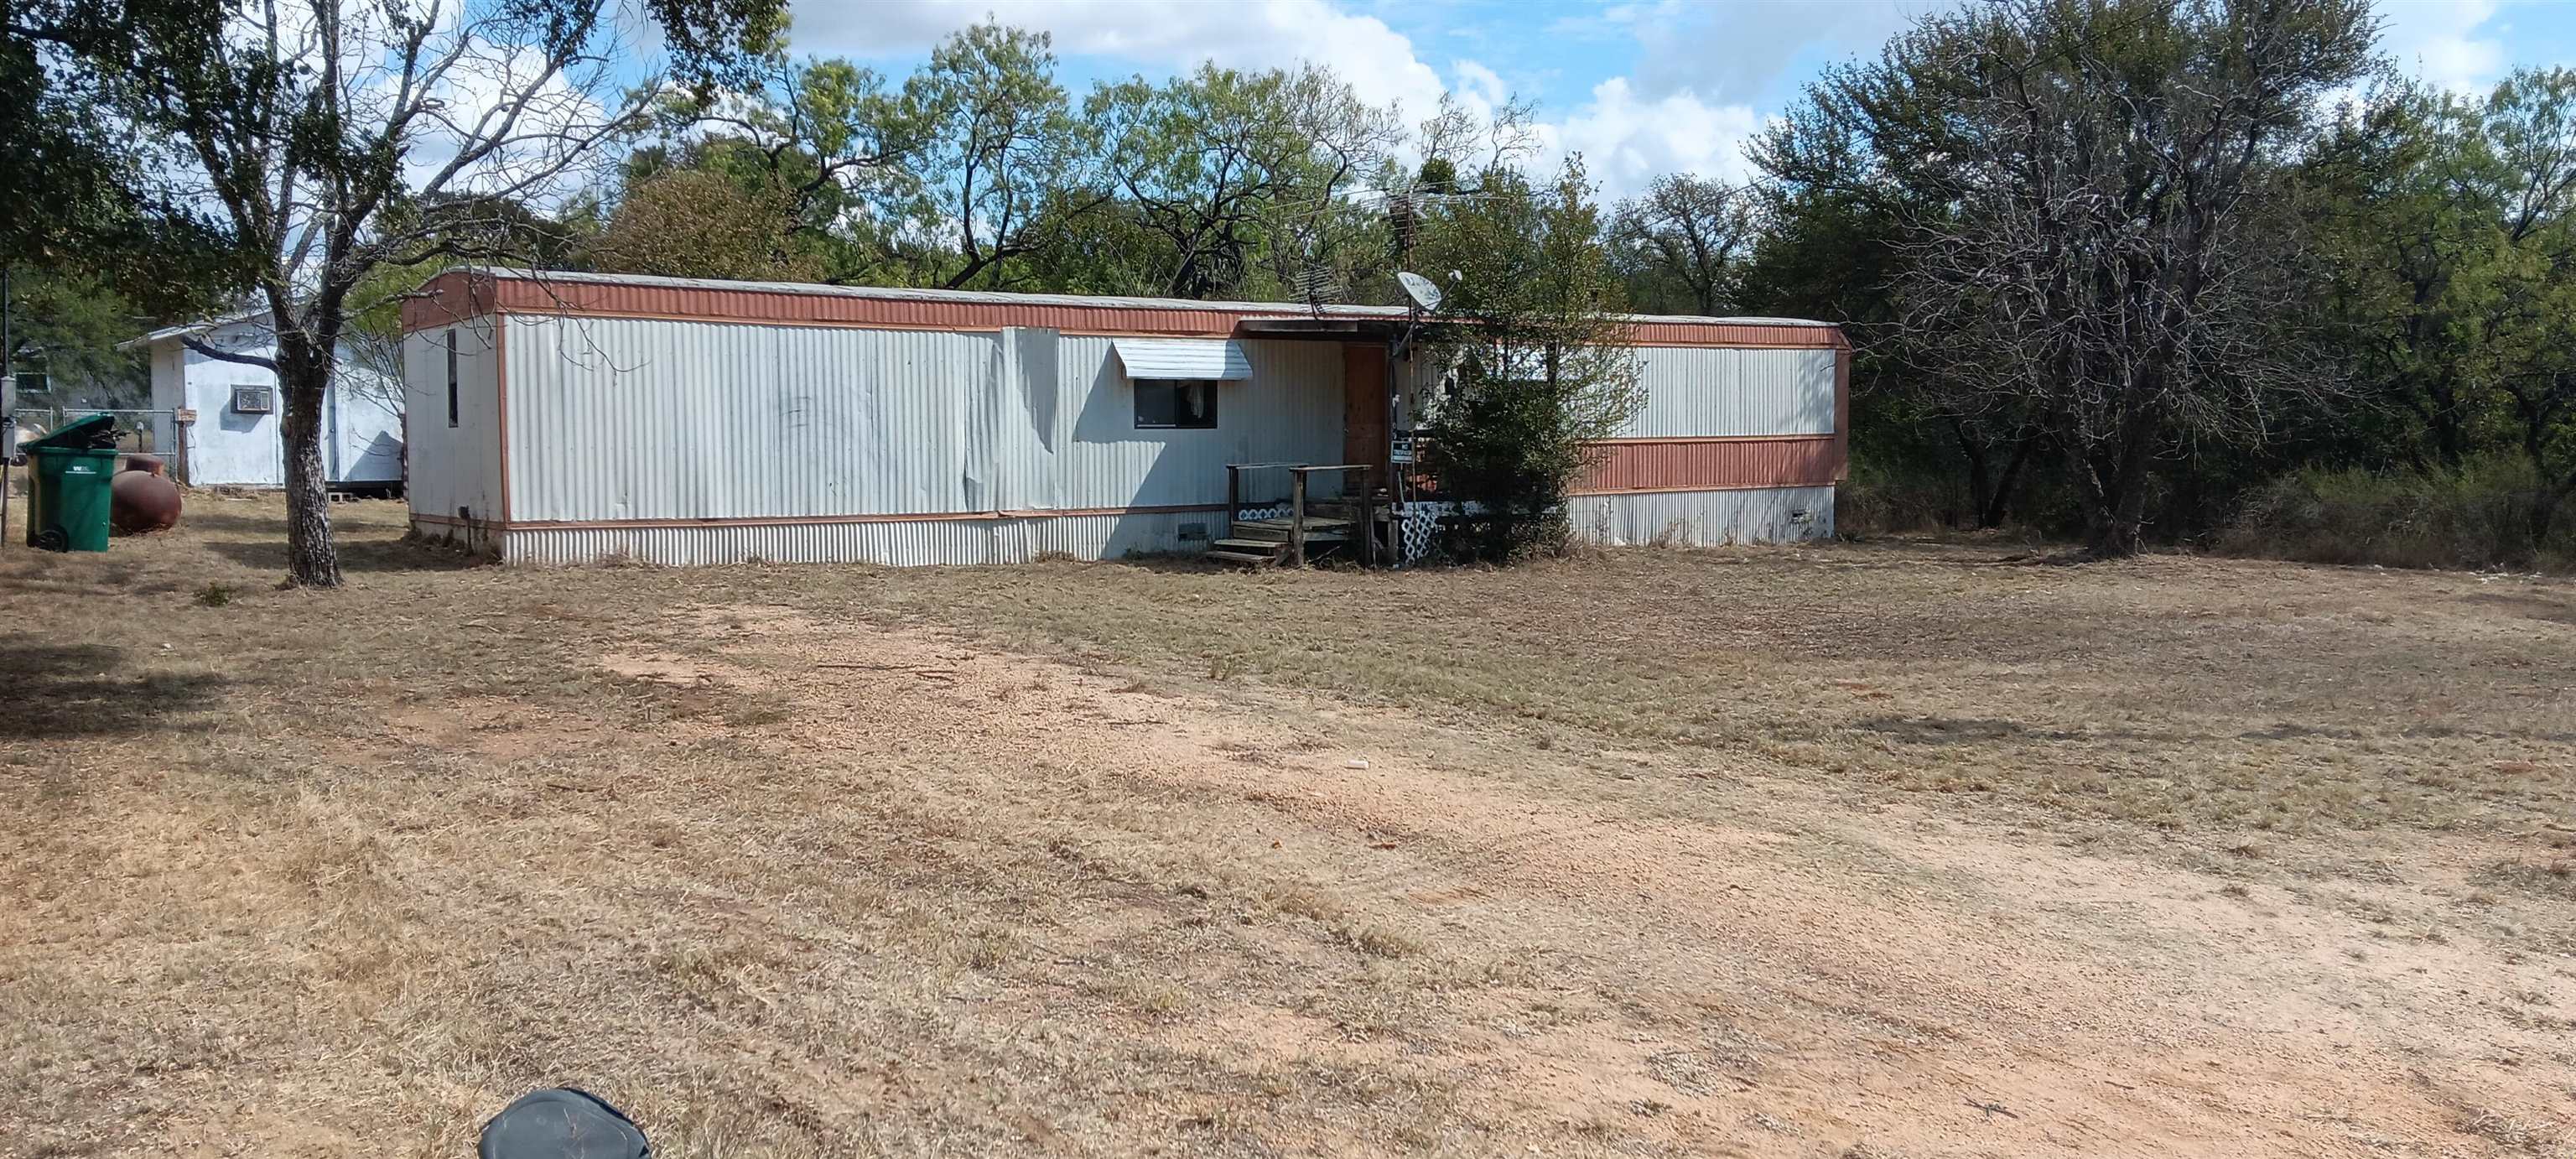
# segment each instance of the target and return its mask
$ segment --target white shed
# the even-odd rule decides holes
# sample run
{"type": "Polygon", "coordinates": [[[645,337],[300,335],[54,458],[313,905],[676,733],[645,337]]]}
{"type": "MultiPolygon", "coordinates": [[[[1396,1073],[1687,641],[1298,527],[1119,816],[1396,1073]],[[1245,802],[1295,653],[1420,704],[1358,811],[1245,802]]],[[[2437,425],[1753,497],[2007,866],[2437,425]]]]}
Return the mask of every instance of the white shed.
{"type": "MultiPolygon", "coordinates": [[[[134,340],[149,353],[152,410],[179,414],[177,448],[168,457],[172,473],[191,486],[282,487],[285,479],[282,428],[283,403],[274,373],[263,367],[220,358],[190,347],[188,338],[215,349],[255,357],[273,357],[276,343],[265,310],[161,329],[134,340]]],[[[334,490],[391,494],[401,488],[405,472],[403,397],[398,379],[368,368],[344,345],[324,409],[324,471],[334,490]]]]}

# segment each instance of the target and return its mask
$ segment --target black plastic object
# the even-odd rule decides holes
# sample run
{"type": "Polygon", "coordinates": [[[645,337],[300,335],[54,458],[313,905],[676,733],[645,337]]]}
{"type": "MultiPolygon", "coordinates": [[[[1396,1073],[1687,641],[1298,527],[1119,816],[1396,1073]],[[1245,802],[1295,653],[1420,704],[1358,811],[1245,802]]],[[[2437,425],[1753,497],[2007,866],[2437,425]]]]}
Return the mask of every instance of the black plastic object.
{"type": "Polygon", "coordinates": [[[652,1151],[645,1134],[627,1116],[601,1098],[575,1088],[551,1088],[532,1092],[511,1103],[484,1126],[478,1148],[479,1159],[650,1159],[652,1151]]]}
{"type": "Polygon", "coordinates": [[[113,415],[97,414],[74,420],[51,434],[24,444],[24,449],[89,450],[114,449],[117,436],[113,415]]]}

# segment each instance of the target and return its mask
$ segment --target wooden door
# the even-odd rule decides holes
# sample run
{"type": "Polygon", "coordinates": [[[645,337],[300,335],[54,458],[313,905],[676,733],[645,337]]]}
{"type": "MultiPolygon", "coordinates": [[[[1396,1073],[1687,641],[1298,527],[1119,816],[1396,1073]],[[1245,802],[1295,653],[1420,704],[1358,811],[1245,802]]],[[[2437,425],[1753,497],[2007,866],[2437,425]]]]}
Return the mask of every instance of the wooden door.
{"type": "Polygon", "coordinates": [[[1389,404],[1386,348],[1380,343],[1349,343],[1344,345],[1344,436],[1343,463],[1370,465],[1364,486],[1375,489],[1387,485],[1384,475],[1389,445],[1389,404]]]}

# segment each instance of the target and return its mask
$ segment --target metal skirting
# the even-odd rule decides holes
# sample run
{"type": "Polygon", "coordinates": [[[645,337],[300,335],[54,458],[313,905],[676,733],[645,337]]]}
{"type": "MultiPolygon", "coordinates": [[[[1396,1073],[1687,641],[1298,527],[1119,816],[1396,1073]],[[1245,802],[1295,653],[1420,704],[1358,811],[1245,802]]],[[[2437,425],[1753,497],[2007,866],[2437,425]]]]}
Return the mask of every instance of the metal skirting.
{"type": "MultiPolygon", "coordinates": [[[[1058,555],[1084,561],[1203,550],[1226,516],[1224,510],[1205,511],[854,521],[509,528],[497,531],[500,557],[508,563],[570,565],[622,560],[669,566],[701,566],[751,562],[868,564],[910,566],[1024,563],[1058,555]]],[[[1577,537],[1606,546],[1692,547],[1799,542],[1832,536],[1834,486],[1576,496],[1569,503],[1569,516],[1577,537]]]]}
{"type": "Polygon", "coordinates": [[[578,564],[621,559],[670,566],[699,566],[757,561],[795,563],[862,563],[894,566],[1023,563],[1057,555],[1086,560],[1115,559],[1128,555],[1202,550],[1225,512],[1213,511],[929,520],[555,528],[513,527],[501,533],[501,558],[507,563],[578,564]],[[1185,542],[1181,533],[1192,525],[1197,533],[1185,542]]]}
{"type": "Polygon", "coordinates": [[[1608,546],[1661,546],[1696,547],[1795,542],[1827,538],[1833,534],[1835,486],[1797,487],[1576,496],[1568,501],[1568,514],[1574,533],[1583,540],[1608,546]]]}

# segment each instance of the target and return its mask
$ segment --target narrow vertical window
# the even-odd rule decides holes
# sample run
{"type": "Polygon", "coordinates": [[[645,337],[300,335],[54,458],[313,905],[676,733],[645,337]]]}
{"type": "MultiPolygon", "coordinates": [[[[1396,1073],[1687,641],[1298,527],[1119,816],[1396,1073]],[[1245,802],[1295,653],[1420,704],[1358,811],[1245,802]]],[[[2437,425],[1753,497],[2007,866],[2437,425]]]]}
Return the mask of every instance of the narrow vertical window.
{"type": "Polygon", "coordinates": [[[456,330],[450,329],[446,334],[446,375],[447,425],[451,428],[458,427],[460,422],[459,355],[456,330]]]}

